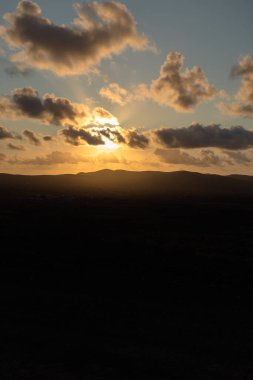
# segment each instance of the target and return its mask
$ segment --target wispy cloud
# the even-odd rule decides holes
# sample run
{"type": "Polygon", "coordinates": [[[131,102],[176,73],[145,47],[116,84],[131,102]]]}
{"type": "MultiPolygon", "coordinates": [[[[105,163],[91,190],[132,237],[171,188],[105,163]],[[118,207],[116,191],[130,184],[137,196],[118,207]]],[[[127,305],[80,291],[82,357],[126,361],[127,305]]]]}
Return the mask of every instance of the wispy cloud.
{"type": "Polygon", "coordinates": [[[163,162],[173,165],[181,165],[202,167],[219,166],[226,164],[232,165],[233,163],[231,159],[223,154],[221,154],[209,149],[203,149],[196,153],[192,154],[183,150],[179,149],[158,149],[154,152],[160,159],[163,162]]]}
{"type": "Polygon", "coordinates": [[[81,162],[85,162],[89,161],[87,158],[81,155],[74,154],[70,152],[55,151],[43,156],[37,156],[34,158],[23,159],[15,158],[9,160],[9,163],[13,164],[30,165],[43,166],[47,166],[63,164],[76,164],[81,162]]]}
{"type": "Polygon", "coordinates": [[[136,86],[129,91],[118,84],[116,83],[111,83],[106,87],[101,88],[99,94],[103,97],[110,101],[111,103],[115,103],[121,106],[124,106],[134,101],[143,101],[152,97],[151,96],[150,90],[147,85],[143,84],[140,84],[136,86]]]}
{"type": "Polygon", "coordinates": [[[14,150],[21,151],[25,151],[25,149],[23,145],[18,145],[11,143],[9,143],[8,146],[9,149],[14,150]]]}

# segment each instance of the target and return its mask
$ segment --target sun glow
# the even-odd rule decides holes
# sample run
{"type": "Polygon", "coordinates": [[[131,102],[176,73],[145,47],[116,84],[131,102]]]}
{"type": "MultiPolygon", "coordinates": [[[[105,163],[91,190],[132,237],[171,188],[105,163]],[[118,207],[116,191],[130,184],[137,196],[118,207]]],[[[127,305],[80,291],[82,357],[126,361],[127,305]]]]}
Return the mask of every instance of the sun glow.
{"type": "Polygon", "coordinates": [[[102,140],[104,144],[100,146],[102,147],[101,148],[111,149],[115,149],[119,148],[119,144],[115,141],[115,137],[113,133],[115,131],[117,131],[117,126],[106,124],[108,125],[100,124],[102,125],[98,125],[92,130],[96,133],[100,135],[102,140]]]}
{"type": "Polygon", "coordinates": [[[109,139],[108,140],[105,136],[103,139],[104,143],[103,148],[110,149],[110,150],[114,150],[119,148],[119,145],[115,143],[109,139]]]}
{"type": "Polygon", "coordinates": [[[98,126],[106,126],[104,125],[111,126],[115,126],[113,127],[119,126],[119,122],[117,118],[113,116],[114,117],[107,117],[95,116],[95,121],[94,119],[95,124],[98,124],[98,126]]]}
{"type": "Polygon", "coordinates": [[[102,109],[98,108],[95,113],[94,117],[93,128],[92,127],[93,133],[97,134],[102,137],[101,138],[104,144],[99,147],[101,148],[110,149],[110,150],[119,148],[119,143],[116,141],[115,134],[120,128],[119,122],[117,118],[108,112],[102,109]]]}

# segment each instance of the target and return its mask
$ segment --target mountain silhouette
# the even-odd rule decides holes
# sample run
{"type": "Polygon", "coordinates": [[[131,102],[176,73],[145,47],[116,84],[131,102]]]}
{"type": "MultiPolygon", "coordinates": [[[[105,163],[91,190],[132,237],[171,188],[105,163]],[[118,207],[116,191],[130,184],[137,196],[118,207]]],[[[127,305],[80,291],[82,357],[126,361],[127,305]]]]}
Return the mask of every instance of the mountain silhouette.
{"type": "Polygon", "coordinates": [[[144,197],[157,196],[165,197],[170,196],[197,196],[201,197],[210,196],[253,196],[253,177],[237,175],[224,176],[183,171],[175,172],[155,172],[149,171],[139,172],[135,172],[119,170],[114,171],[110,170],[101,170],[101,171],[86,173],[59,175],[28,176],[20,175],[0,174],[0,192],[8,194],[14,193],[18,196],[23,194],[36,193],[42,193],[67,194],[72,193],[76,195],[84,195],[91,194],[105,196],[142,196],[144,197]]]}

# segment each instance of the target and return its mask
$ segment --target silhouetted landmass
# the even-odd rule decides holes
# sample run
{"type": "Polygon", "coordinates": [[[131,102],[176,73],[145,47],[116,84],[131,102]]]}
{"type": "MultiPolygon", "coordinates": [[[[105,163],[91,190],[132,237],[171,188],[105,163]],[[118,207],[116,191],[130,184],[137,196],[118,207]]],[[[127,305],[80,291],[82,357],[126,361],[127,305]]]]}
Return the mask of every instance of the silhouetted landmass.
{"type": "Polygon", "coordinates": [[[193,378],[198,379],[242,379],[251,378],[253,371],[253,316],[251,302],[253,291],[253,252],[252,247],[253,177],[235,175],[226,177],[184,172],[169,173],[147,172],[140,173],[108,170],[95,173],[57,176],[24,176],[0,175],[1,302],[0,379],[155,379],[193,378]]]}
{"type": "Polygon", "coordinates": [[[125,197],[139,196],[143,198],[158,196],[167,197],[172,195],[177,197],[186,196],[198,196],[202,197],[217,196],[253,196],[253,177],[236,175],[228,176],[211,175],[188,172],[174,172],[170,173],[160,172],[137,172],[102,170],[102,171],[90,173],[80,173],[76,175],[42,176],[28,176],[0,174],[0,180],[1,192],[16,193],[16,196],[28,194],[59,195],[97,196],[100,198],[104,196],[125,197]]]}

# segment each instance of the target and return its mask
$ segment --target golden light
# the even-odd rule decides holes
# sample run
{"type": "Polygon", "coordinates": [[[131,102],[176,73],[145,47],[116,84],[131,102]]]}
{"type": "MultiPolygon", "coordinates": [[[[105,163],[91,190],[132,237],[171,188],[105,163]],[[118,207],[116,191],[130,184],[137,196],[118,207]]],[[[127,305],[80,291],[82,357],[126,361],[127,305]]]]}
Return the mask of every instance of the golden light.
{"type": "Polygon", "coordinates": [[[114,132],[118,131],[119,127],[120,128],[118,119],[107,111],[101,108],[96,108],[93,115],[94,119],[93,120],[93,126],[92,131],[96,133],[101,136],[101,138],[105,144],[100,146],[100,149],[118,149],[119,145],[116,141],[114,132]]]}
{"type": "Polygon", "coordinates": [[[119,122],[117,118],[113,116],[109,118],[110,117],[104,117],[96,115],[94,119],[95,124],[97,124],[103,126],[107,125],[110,126],[119,126],[119,122]]]}
{"type": "Polygon", "coordinates": [[[105,137],[103,137],[104,145],[103,144],[102,148],[111,149],[109,150],[114,150],[119,148],[119,145],[115,143],[109,139],[105,137]]]}

